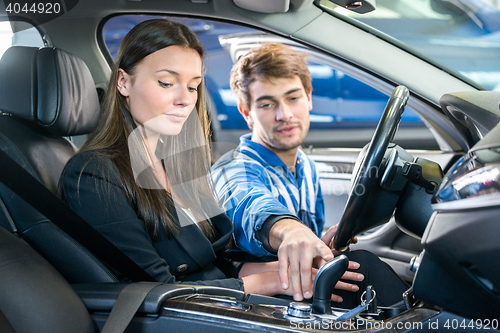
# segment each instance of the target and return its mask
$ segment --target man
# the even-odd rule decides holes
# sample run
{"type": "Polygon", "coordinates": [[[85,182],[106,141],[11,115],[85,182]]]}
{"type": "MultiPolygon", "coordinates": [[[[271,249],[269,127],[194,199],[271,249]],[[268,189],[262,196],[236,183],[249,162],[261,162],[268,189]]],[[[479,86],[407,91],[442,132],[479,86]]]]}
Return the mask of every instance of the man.
{"type": "MultiPolygon", "coordinates": [[[[309,130],[309,113],[312,108],[312,86],[310,74],[303,56],[286,45],[275,43],[266,43],[250,51],[240,59],[232,69],[230,83],[237,100],[239,111],[245,119],[252,133],[242,136],[239,146],[219,159],[212,169],[217,193],[222,200],[227,213],[234,224],[234,238],[237,249],[246,253],[239,258],[246,260],[275,260],[277,253],[280,279],[284,289],[292,287],[295,301],[311,297],[314,267],[320,267],[323,263],[333,259],[332,251],[328,246],[336,231],[334,226],[320,239],[324,223],[324,209],[318,174],[314,162],[299,149],[309,130]]],[[[356,293],[360,290],[357,284],[339,282],[336,287],[356,293]]],[[[347,271],[343,278],[359,282],[365,278],[362,274],[347,271]]],[[[354,254],[349,266],[350,270],[359,268],[354,254]]],[[[334,295],[333,300],[342,302],[342,297],[334,295]]]]}

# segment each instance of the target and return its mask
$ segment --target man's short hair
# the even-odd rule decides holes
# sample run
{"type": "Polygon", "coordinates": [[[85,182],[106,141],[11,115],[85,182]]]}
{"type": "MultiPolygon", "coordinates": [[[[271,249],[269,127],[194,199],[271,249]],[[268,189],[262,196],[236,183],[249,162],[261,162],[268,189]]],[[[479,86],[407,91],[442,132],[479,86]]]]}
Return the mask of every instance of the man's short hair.
{"type": "Polygon", "coordinates": [[[271,81],[274,79],[299,77],[307,94],[312,91],[312,81],[309,70],[305,61],[306,55],[298,52],[286,44],[266,42],[252,49],[238,60],[231,70],[230,85],[233,92],[236,96],[237,102],[247,109],[250,109],[250,99],[249,86],[255,79],[271,81]]]}

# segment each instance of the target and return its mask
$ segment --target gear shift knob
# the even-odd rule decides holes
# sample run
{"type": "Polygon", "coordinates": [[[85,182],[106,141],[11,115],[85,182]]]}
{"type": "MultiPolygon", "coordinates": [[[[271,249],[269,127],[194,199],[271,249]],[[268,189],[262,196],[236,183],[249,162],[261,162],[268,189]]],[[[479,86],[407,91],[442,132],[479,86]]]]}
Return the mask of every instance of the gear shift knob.
{"type": "Polygon", "coordinates": [[[331,296],[335,286],[346,270],[347,269],[349,260],[345,255],[340,255],[327,263],[321,267],[316,275],[314,283],[313,300],[312,307],[313,313],[320,314],[332,314],[331,307],[331,296]]]}

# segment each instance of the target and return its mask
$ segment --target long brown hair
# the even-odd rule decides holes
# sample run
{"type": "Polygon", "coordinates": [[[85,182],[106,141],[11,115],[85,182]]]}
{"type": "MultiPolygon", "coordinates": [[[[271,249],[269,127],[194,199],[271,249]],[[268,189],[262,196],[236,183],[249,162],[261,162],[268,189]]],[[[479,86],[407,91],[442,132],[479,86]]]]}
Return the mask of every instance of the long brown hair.
{"type": "MultiPolygon", "coordinates": [[[[104,97],[98,124],[78,153],[91,152],[93,156],[111,160],[117,170],[102,170],[106,172],[118,172],[121,184],[138,215],[145,223],[147,232],[154,239],[158,239],[162,224],[169,238],[178,232],[179,226],[175,214],[174,203],[171,196],[167,191],[148,188],[140,185],[134,177],[128,138],[137,126],[129,111],[125,97],[121,95],[117,88],[118,68],[133,76],[137,66],[145,57],[157,51],[170,46],[177,45],[197,51],[203,61],[204,49],[194,34],[184,24],[163,19],[154,19],[142,22],[133,28],[125,37],[120,45],[112,71],[109,87],[104,97]]],[[[173,174],[166,173],[169,183],[184,183],[190,190],[179,194],[181,202],[195,209],[203,209],[207,200],[214,202],[213,187],[209,177],[211,152],[208,145],[210,132],[209,118],[204,97],[205,91],[203,79],[198,88],[198,99],[191,115],[198,125],[193,127],[197,133],[187,133],[185,126],[178,136],[162,138],[162,149],[167,150],[170,157],[163,160],[166,171],[178,171],[173,174]],[[202,144],[195,149],[188,150],[182,149],[183,144],[194,137],[201,137],[202,144]],[[196,184],[189,181],[197,179],[196,184]]],[[[206,220],[198,224],[207,237],[213,240],[215,234],[214,229],[206,220]]],[[[142,153],[147,154],[146,149],[142,153]]]]}

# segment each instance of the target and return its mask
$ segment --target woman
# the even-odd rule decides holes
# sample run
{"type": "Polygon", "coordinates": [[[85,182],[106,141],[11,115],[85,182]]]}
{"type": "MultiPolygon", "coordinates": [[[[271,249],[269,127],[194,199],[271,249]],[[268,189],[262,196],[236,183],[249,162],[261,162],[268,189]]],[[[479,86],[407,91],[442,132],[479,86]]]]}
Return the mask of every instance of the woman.
{"type": "Polygon", "coordinates": [[[292,293],[281,289],[276,263],[256,264],[235,264],[219,259],[218,255],[225,250],[232,234],[232,223],[216,204],[208,177],[210,166],[210,150],[208,146],[209,120],[204,100],[203,63],[203,49],[195,35],[185,25],[162,19],[144,21],[132,29],[124,39],[119,49],[97,127],[75,157],[70,160],[63,173],[60,188],[63,199],[88,222],[158,281],[211,285],[236,289],[251,293],[269,295],[292,293]]]}

